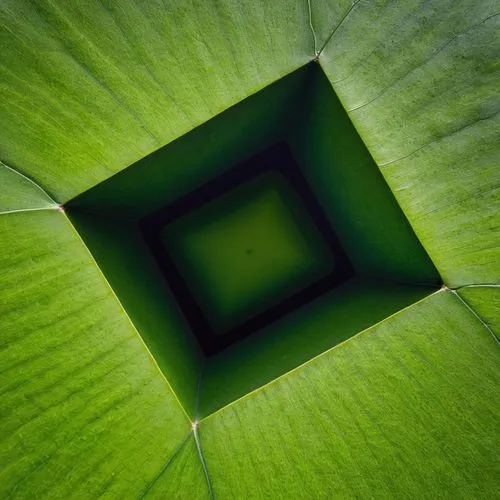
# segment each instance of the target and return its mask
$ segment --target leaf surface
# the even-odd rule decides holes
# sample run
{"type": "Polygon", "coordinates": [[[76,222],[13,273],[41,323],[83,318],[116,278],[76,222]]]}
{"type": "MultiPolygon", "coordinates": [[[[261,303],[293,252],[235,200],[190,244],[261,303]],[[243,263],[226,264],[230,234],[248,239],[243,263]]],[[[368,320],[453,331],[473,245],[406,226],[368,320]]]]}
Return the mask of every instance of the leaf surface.
{"type": "Polygon", "coordinates": [[[0,195],[0,215],[13,212],[38,210],[41,209],[52,209],[57,208],[57,203],[39,186],[27,177],[4,164],[0,161],[0,184],[1,188],[0,195]]]}
{"type": "Polygon", "coordinates": [[[66,498],[132,495],[141,491],[189,432],[189,421],[128,319],[65,215],[55,211],[10,214],[0,217],[1,250],[0,255],[0,326],[1,336],[0,359],[0,389],[2,402],[0,416],[0,496],[66,498]]]}
{"type": "Polygon", "coordinates": [[[494,497],[498,491],[497,477],[499,470],[496,453],[499,443],[497,428],[500,409],[496,396],[499,380],[498,364],[500,353],[497,345],[476,317],[450,292],[437,292],[338,347],[331,350],[277,381],[202,420],[199,431],[216,498],[345,498],[458,497],[465,498],[494,497]]]}
{"type": "Polygon", "coordinates": [[[186,441],[178,451],[169,459],[161,473],[147,489],[144,493],[144,498],[151,499],[180,498],[187,498],[195,500],[202,499],[210,499],[209,491],[201,462],[199,458],[198,450],[192,433],[186,441]]]}
{"type": "MultiPolygon", "coordinates": [[[[7,166],[0,165],[0,213],[0,223],[0,497],[26,498],[165,497],[206,498],[208,490],[200,457],[187,415],[66,216],[54,206],[70,200],[312,59],[321,50],[320,64],[412,226],[447,285],[459,291],[437,293],[201,421],[199,437],[216,498],[405,497],[498,498],[499,349],[489,330],[499,335],[499,296],[496,287],[467,285],[495,283],[500,273],[498,253],[500,172],[498,165],[500,137],[498,2],[465,0],[253,1],[215,1],[5,0],[0,4],[2,61],[0,68],[0,156],[7,166]]],[[[192,394],[196,371],[191,369],[185,393],[192,394]]],[[[403,268],[405,251],[397,248],[403,268]]]]}
{"type": "Polygon", "coordinates": [[[1,123],[0,151],[8,164],[21,169],[46,186],[64,202],[131,164],[308,61],[311,36],[306,5],[303,1],[243,2],[214,1],[152,2],[82,0],[77,3],[16,0],[8,0],[1,5],[2,82],[0,103],[1,123]]]}
{"type": "Polygon", "coordinates": [[[500,285],[491,285],[489,286],[484,286],[464,287],[457,292],[460,296],[473,310],[491,331],[500,339],[500,285]]]}
{"type": "Polygon", "coordinates": [[[496,208],[499,200],[500,172],[498,165],[500,134],[498,87],[500,67],[496,62],[500,46],[498,35],[500,16],[497,1],[473,2],[469,0],[436,2],[390,2],[382,1],[357,3],[341,26],[333,34],[322,55],[320,62],[365,143],[376,161],[418,236],[447,284],[452,287],[494,281],[500,273],[498,246],[491,243],[500,234],[500,216],[496,208]]]}

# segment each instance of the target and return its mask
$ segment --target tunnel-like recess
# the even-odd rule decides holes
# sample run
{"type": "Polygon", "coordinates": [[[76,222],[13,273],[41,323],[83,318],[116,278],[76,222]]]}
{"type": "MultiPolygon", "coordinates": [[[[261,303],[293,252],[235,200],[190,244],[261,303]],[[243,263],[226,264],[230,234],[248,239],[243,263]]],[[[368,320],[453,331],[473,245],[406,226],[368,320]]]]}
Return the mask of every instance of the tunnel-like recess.
{"type": "Polygon", "coordinates": [[[171,386],[189,413],[203,417],[305,362],[420,299],[441,285],[439,276],[318,64],[312,63],[269,86],[69,202],[67,212],[171,386]]]}

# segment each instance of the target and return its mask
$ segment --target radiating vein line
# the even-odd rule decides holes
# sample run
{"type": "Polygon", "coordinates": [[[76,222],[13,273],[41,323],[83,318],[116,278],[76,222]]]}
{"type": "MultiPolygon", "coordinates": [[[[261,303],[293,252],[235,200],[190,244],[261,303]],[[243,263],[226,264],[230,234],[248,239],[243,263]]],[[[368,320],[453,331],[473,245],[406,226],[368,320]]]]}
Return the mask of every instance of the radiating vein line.
{"type": "MultiPolygon", "coordinates": [[[[358,70],[366,63],[377,50],[384,46],[388,39],[384,39],[377,43],[370,52],[357,62],[355,64],[351,69],[351,71],[348,75],[337,80],[330,82],[334,85],[340,83],[353,77],[358,70]]],[[[428,4],[433,2],[435,0],[427,0],[427,1],[419,5],[418,9],[409,12],[407,16],[400,18],[394,29],[401,29],[401,26],[405,26],[409,18],[410,18],[416,14],[414,13],[426,8],[428,4]]],[[[396,3],[391,5],[399,6],[396,3]]]]}
{"type": "Polygon", "coordinates": [[[191,436],[191,433],[189,433],[166,462],[163,466],[159,472],[146,486],[142,493],[138,496],[138,500],[142,500],[151,490],[155,484],[163,475],[167,470],[174,460],[184,448],[188,441],[191,436]]]}
{"type": "Polygon", "coordinates": [[[477,284],[472,284],[462,285],[458,287],[452,288],[450,289],[455,290],[459,290],[463,288],[500,288],[500,284],[496,283],[486,283],[482,284],[481,283],[477,284]]]}
{"type": "Polygon", "coordinates": [[[21,209],[17,209],[4,211],[0,211],[0,215],[5,215],[14,213],[31,212],[35,211],[52,210],[58,210],[60,206],[56,205],[51,206],[35,208],[21,209]]]}
{"type": "Polygon", "coordinates": [[[8,169],[14,173],[20,176],[36,187],[39,190],[46,196],[51,200],[51,202],[58,206],[59,204],[38,184],[32,179],[15,169],[6,164],[2,161],[0,159],[0,166],[2,166],[8,169]]]}
{"type": "Polygon", "coordinates": [[[54,200],[41,186],[32,179],[24,174],[6,164],[0,160],[0,167],[3,167],[15,174],[19,176],[35,187],[39,191],[50,201],[50,204],[34,208],[17,209],[0,211],[0,215],[4,215],[14,213],[28,212],[32,211],[47,210],[56,210],[60,208],[59,203],[54,200]]]}
{"type": "Polygon", "coordinates": [[[439,137],[432,140],[420,146],[414,151],[394,160],[389,161],[384,163],[376,164],[380,167],[385,167],[406,159],[412,156],[427,147],[435,143],[442,141],[471,127],[472,127],[481,122],[489,120],[494,118],[500,114],[500,112],[496,112],[488,116],[474,120],[471,122],[461,126],[457,129],[439,137]]]}
{"type": "Polygon", "coordinates": [[[207,466],[203,456],[201,448],[201,444],[199,440],[198,431],[198,422],[194,422],[192,427],[193,429],[193,433],[198,453],[200,460],[205,476],[209,493],[210,498],[213,500],[215,499],[207,466]]]}
{"type": "Polygon", "coordinates": [[[354,8],[359,2],[361,0],[355,0],[339,22],[334,28],[331,33],[326,40],[319,51],[318,51],[317,55],[320,56],[336,32],[342,25],[350,14],[354,8]]]}
{"type": "Polygon", "coordinates": [[[317,40],[315,31],[313,25],[312,19],[312,15],[311,0],[307,0],[308,11],[309,21],[309,25],[312,33],[314,44],[314,55],[316,58],[319,54],[317,48],[317,40]]]}
{"type": "Polygon", "coordinates": [[[375,97],[364,103],[347,110],[348,114],[368,106],[373,103],[392,89],[399,83],[418,70],[422,68],[444,51],[452,42],[469,33],[469,32],[485,23],[490,19],[500,15],[499,11],[491,14],[479,22],[471,26],[465,30],[457,34],[456,34],[436,50],[420,64],[418,66],[414,67],[408,72],[395,80],[387,87],[376,95],[375,97]]]}
{"type": "Polygon", "coordinates": [[[494,339],[499,346],[500,344],[500,340],[493,331],[490,327],[476,312],[459,294],[456,290],[450,289],[449,289],[452,294],[475,316],[494,339]]]}

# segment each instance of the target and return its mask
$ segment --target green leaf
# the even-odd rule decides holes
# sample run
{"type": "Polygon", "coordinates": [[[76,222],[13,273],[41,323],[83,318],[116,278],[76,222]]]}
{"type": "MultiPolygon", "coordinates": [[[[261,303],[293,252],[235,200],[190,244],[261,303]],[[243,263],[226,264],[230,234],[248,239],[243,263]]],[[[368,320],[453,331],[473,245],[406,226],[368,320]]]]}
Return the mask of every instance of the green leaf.
{"type": "Polygon", "coordinates": [[[58,208],[57,203],[39,186],[29,178],[0,162],[0,184],[2,187],[0,194],[0,215],[16,212],[58,208]]]}
{"type": "Polygon", "coordinates": [[[178,450],[169,458],[160,472],[141,494],[139,498],[155,499],[176,498],[205,499],[210,497],[202,464],[199,457],[199,453],[194,436],[192,433],[182,444],[178,450]]]}
{"type": "Polygon", "coordinates": [[[208,359],[204,367],[199,402],[199,416],[206,416],[274,380],[280,376],[288,377],[287,373],[334,346],[347,340],[402,309],[406,308],[431,293],[431,288],[381,283],[376,281],[357,279],[329,292],[280,321],[268,327],[213,357],[208,359]]]}
{"type": "Polygon", "coordinates": [[[490,329],[497,339],[500,338],[500,285],[487,285],[483,286],[475,286],[465,287],[459,290],[458,294],[472,310],[484,324],[487,329],[490,329]]]}
{"type": "MultiPolygon", "coordinates": [[[[0,131],[0,219],[0,497],[15,498],[282,498],[411,497],[498,498],[498,338],[500,331],[498,284],[499,188],[500,102],[498,98],[499,9],[496,1],[285,0],[199,1],[133,0],[4,0],[1,4],[0,131]],[[134,267],[129,281],[120,266],[137,266],[136,254],[111,246],[133,239],[106,239],[106,223],[85,232],[83,215],[76,224],[83,237],[107,244],[93,257],[59,204],[64,204],[168,144],[175,165],[167,166],[161,151],[156,154],[150,181],[159,188],[143,195],[146,205],[163,201],[157,180],[170,175],[175,189],[192,189],[190,169],[194,161],[209,176],[243,144],[250,150],[306,102],[312,111],[302,117],[309,136],[293,150],[319,167],[308,175],[332,220],[342,221],[345,204],[337,199],[339,174],[346,186],[340,196],[363,207],[364,221],[342,228],[342,237],[367,275],[412,282],[424,270],[429,283],[437,278],[426,251],[448,288],[412,304],[428,291],[371,284],[359,311],[349,305],[335,309],[327,301],[266,339],[240,345],[240,356],[223,365],[203,364],[194,346],[177,335],[182,329],[174,304],[161,305],[156,281],[147,289],[141,279],[152,274],[151,268],[134,267]],[[324,93],[297,95],[295,108],[278,112],[288,98],[278,86],[278,95],[221,128],[232,135],[213,135],[205,146],[205,122],[316,58],[341,102],[323,102],[324,93]],[[329,115],[343,106],[367,149],[352,148],[352,134],[342,127],[323,142],[329,115]],[[187,155],[173,142],[195,128],[187,155]],[[142,299],[131,305],[120,301],[135,287],[142,299]],[[247,113],[260,119],[272,108],[274,114],[270,122],[245,121],[247,113]],[[422,244],[410,257],[412,228],[422,244]],[[396,201],[380,195],[384,177],[396,201]],[[280,334],[294,341],[290,352],[279,345],[280,334]],[[347,337],[390,314],[387,319],[344,342],[347,337]],[[165,335],[147,339],[145,324],[165,335]],[[254,349],[263,368],[248,361],[254,349]],[[290,370],[276,380],[275,366],[290,370]],[[189,416],[204,415],[199,425],[189,416]]],[[[124,188],[133,192],[140,170],[124,188]]]]}
{"type": "Polygon", "coordinates": [[[435,497],[443,494],[462,498],[494,497],[498,490],[496,453],[500,442],[497,428],[499,407],[496,396],[500,379],[497,367],[500,355],[497,345],[477,318],[468,311],[452,293],[438,292],[356,337],[316,358],[288,375],[200,421],[200,434],[207,466],[214,489],[220,498],[370,498],[435,497]]]}
{"type": "Polygon", "coordinates": [[[1,113],[3,118],[0,150],[6,163],[27,173],[50,190],[61,203],[66,201],[176,138],[237,102],[307,62],[309,58],[310,31],[306,3],[281,0],[271,2],[151,2],[82,0],[77,3],[8,0],[0,6],[2,25],[0,42],[3,48],[1,113]]]}
{"type": "Polygon", "coordinates": [[[138,494],[158,472],[190,430],[189,420],[109,287],[65,215],[54,210],[0,215],[0,229],[3,250],[0,254],[0,324],[1,339],[0,362],[0,383],[2,403],[0,426],[0,497],[12,495],[22,498],[33,496],[59,498],[107,495],[113,497],[138,494]]]}
{"type": "Polygon", "coordinates": [[[157,276],[159,271],[136,227],[114,219],[108,220],[79,212],[76,217],[72,214],[72,221],[93,253],[99,268],[103,271],[138,332],[146,343],[159,367],[182,402],[185,409],[189,415],[193,416],[195,412],[195,403],[199,379],[199,373],[203,361],[200,349],[196,345],[170,291],[157,276]]]}
{"type": "Polygon", "coordinates": [[[340,102],[333,92],[330,83],[322,71],[311,71],[309,75],[308,95],[303,100],[303,112],[291,135],[290,145],[299,161],[305,166],[304,175],[341,239],[351,261],[361,274],[379,279],[410,283],[440,283],[441,279],[425,251],[418,241],[378,168],[357,134],[340,102]]]}
{"type": "Polygon", "coordinates": [[[494,62],[500,48],[498,34],[500,15],[496,2],[447,1],[441,2],[359,2],[335,32],[326,47],[320,62],[361,136],[377,163],[418,236],[447,284],[454,287],[474,283],[491,283],[500,275],[500,265],[496,248],[491,245],[493,233],[499,234],[500,216],[496,206],[499,200],[500,172],[497,167],[500,141],[499,101],[497,88],[500,77],[500,66],[494,62]]]}

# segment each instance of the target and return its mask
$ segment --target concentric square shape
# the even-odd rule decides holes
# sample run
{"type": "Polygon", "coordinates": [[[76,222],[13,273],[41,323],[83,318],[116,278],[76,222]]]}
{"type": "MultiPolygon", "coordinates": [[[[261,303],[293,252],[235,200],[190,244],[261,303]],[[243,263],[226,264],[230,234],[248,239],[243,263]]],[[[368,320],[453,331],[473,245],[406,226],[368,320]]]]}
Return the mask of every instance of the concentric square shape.
{"type": "Polygon", "coordinates": [[[278,144],[242,163],[219,177],[142,220],[141,227],[147,241],[188,322],[207,353],[212,353],[259,329],[344,281],[352,274],[352,268],[338,240],[285,144],[278,144]]]}
{"type": "Polygon", "coordinates": [[[319,66],[311,63],[241,102],[66,204],[66,210],[164,375],[187,407],[197,398],[199,415],[206,415],[278,377],[420,299],[441,285],[440,277],[319,66]],[[203,365],[202,383],[197,379],[203,365]]]}

